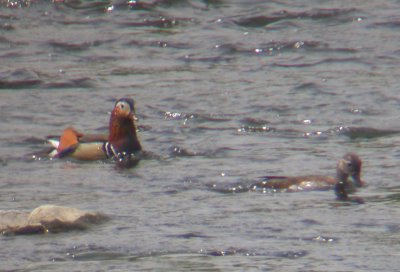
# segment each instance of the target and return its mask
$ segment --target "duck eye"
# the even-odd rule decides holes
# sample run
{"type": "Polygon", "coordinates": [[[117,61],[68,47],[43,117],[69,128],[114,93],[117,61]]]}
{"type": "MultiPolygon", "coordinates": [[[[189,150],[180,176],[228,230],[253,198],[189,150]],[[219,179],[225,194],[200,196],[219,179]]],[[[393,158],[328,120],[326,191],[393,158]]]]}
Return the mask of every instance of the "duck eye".
{"type": "Polygon", "coordinates": [[[122,101],[120,102],[118,102],[117,106],[120,110],[125,111],[129,111],[130,109],[129,103],[128,105],[126,102],[122,101]]]}

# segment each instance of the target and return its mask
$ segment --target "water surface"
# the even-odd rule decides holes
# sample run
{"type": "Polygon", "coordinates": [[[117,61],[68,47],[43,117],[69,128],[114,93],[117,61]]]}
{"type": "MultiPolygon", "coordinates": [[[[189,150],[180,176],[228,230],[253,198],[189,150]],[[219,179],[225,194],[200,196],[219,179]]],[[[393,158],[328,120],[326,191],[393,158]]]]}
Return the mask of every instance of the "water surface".
{"type": "Polygon", "coordinates": [[[398,1],[392,1],[187,1],[38,1],[0,1],[0,151],[0,202],[3,210],[30,210],[42,204],[53,204],[103,212],[111,217],[110,221],[83,231],[31,236],[2,236],[0,252],[1,270],[36,271],[125,270],[205,270],[350,271],[397,271],[400,239],[399,214],[400,191],[398,171],[400,132],[399,36],[398,1]],[[64,128],[71,125],[83,132],[105,132],[115,99],[128,95],[136,100],[141,142],[145,150],[156,153],[156,158],[142,161],[133,169],[119,169],[109,162],[84,163],[64,160],[34,160],[25,155],[43,149],[46,135],[61,133],[64,128]],[[335,174],[336,161],[348,151],[357,153],[364,160],[362,177],[369,185],[357,193],[366,200],[364,205],[337,202],[332,191],[293,193],[280,193],[245,190],[263,175],[335,174]]]}

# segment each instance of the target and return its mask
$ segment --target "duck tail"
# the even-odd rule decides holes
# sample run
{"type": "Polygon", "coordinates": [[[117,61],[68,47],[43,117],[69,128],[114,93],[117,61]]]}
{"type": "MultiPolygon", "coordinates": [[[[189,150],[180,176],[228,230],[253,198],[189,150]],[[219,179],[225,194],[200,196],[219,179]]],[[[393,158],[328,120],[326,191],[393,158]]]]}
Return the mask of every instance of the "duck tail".
{"type": "Polygon", "coordinates": [[[80,133],[71,127],[67,127],[63,132],[63,133],[59,139],[55,138],[52,136],[47,137],[47,140],[54,148],[49,154],[50,157],[56,157],[61,158],[66,156],[74,151],[79,143],[79,138],[83,136],[84,135],[80,133]]]}

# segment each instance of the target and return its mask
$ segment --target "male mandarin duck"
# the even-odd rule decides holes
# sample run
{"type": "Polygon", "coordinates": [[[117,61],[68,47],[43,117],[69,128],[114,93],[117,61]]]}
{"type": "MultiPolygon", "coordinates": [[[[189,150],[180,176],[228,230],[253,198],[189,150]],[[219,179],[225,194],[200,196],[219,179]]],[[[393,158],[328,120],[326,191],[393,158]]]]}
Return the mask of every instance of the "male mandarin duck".
{"type": "Polygon", "coordinates": [[[142,150],[140,143],[137,136],[135,121],[137,120],[135,114],[134,103],[133,99],[127,98],[122,98],[117,101],[111,114],[109,124],[109,135],[84,135],[70,127],[65,129],[63,133],[59,139],[53,139],[49,136],[48,140],[55,148],[49,153],[49,157],[58,158],[68,157],[80,160],[98,160],[110,158],[121,160],[127,156],[131,156],[136,154],[142,150]]]}
{"type": "Polygon", "coordinates": [[[298,176],[293,176],[289,177],[285,176],[265,176],[263,181],[252,185],[252,189],[262,188],[292,191],[315,190],[326,190],[334,188],[335,192],[339,199],[344,200],[348,198],[348,193],[351,193],[355,191],[355,187],[363,187],[365,184],[360,177],[362,162],[360,158],[355,153],[348,153],[338,162],[336,172],[336,177],[318,175],[298,176]],[[352,182],[348,181],[351,176],[352,182]]]}

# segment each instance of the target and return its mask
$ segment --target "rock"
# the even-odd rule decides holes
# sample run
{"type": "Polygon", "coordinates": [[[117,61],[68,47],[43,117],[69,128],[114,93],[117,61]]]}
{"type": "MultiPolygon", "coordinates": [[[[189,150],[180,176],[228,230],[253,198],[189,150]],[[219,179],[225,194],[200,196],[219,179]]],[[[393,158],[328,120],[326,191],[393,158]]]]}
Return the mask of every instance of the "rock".
{"type": "Polygon", "coordinates": [[[75,208],[52,205],[42,205],[30,212],[18,211],[0,211],[0,231],[5,235],[37,234],[50,232],[55,233],[72,230],[83,230],[94,224],[99,224],[107,220],[107,216],[101,213],[83,211],[75,208]]]}

